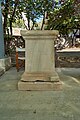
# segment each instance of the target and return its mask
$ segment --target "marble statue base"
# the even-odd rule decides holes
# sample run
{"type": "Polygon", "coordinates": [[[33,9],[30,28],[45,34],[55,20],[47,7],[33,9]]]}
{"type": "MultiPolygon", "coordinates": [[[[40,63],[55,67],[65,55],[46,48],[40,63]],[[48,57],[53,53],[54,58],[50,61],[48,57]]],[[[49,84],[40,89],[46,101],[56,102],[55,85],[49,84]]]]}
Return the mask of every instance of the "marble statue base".
{"type": "Polygon", "coordinates": [[[20,81],[18,83],[18,90],[53,90],[57,88],[59,85],[59,89],[61,85],[59,77],[56,71],[55,70],[55,60],[54,45],[54,41],[55,41],[58,34],[58,31],[53,31],[49,30],[45,31],[46,30],[41,31],[37,30],[39,31],[29,31],[23,30],[25,31],[21,31],[21,34],[25,40],[25,51],[26,49],[25,55],[26,59],[25,60],[25,71],[22,76],[20,81]]]}
{"type": "Polygon", "coordinates": [[[46,90],[44,91],[51,90],[61,90],[61,86],[62,86],[58,75],[57,72],[53,71],[55,72],[51,74],[51,73],[44,72],[46,73],[43,72],[42,74],[42,72],[38,73],[40,72],[34,73],[33,72],[31,73],[24,72],[22,76],[20,81],[18,83],[18,90],[34,90],[32,91],[39,90],[46,90]]]}

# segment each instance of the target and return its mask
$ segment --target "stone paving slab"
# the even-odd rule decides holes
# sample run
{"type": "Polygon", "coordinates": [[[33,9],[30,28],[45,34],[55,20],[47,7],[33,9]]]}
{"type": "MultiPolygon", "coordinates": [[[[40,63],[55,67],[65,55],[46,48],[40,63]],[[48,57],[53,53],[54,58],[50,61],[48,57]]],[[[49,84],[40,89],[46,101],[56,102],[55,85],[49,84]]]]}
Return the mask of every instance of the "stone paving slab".
{"type": "Polygon", "coordinates": [[[18,91],[17,89],[17,85],[18,81],[21,77],[24,71],[22,70],[21,69],[18,73],[16,70],[16,68],[11,68],[10,70],[5,72],[0,78],[0,120],[80,120],[80,68],[77,69],[57,68],[57,71],[61,80],[63,87],[63,89],[58,91],[18,91]]]}

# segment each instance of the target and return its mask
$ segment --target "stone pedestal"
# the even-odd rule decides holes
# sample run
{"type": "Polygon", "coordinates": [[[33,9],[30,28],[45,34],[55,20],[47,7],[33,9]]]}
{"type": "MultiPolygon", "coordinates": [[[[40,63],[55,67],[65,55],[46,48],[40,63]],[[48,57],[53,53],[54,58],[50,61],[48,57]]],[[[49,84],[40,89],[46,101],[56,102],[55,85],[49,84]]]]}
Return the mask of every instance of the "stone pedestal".
{"type": "Polygon", "coordinates": [[[26,48],[25,57],[26,57],[25,64],[25,71],[21,78],[21,79],[18,83],[18,89],[21,90],[51,90],[58,88],[58,86],[60,87],[59,77],[55,70],[55,64],[54,47],[54,39],[55,41],[58,34],[58,31],[53,30],[47,31],[49,30],[35,31],[37,30],[33,31],[30,31],[24,30],[20,32],[22,33],[21,34],[25,40],[25,50],[26,48]]]}

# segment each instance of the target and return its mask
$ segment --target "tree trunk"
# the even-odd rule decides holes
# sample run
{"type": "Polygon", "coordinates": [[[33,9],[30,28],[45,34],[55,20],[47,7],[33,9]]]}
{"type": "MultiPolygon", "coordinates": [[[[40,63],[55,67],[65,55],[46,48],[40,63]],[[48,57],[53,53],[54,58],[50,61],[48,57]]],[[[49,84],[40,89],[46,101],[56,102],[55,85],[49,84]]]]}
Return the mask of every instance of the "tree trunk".
{"type": "Polygon", "coordinates": [[[45,17],[43,17],[43,19],[41,29],[42,31],[45,21],[45,17]]]}
{"type": "Polygon", "coordinates": [[[44,11],[43,19],[42,23],[41,30],[45,28],[44,27],[46,16],[46,12],[44,11]]]}
{"type": "Polygon", "coordinates": [[[30,31],[30,19],[28,17],[28,28],[30,31]]]}
{"type": "Polygon", "coordinates": [[[3,17],[4,15],[4,25],[3,30],[4,28],[4,34],[6,34],[7,25],[7,21],[9,8],[9,0],[6,0],[5,3],[5,7],[3,17]]]}
{"type": "Polygon", "coordinates": [[[10,19],[10,27],[11,37],[12,35],[12,24],[13,20],[16,10],[19,0],[15,0],[15,4],[14,9],[12,15],[10,19]]]}
{"type": "Polygon", "coordinates": [[[10,20],[10,33],[12,37],[12,20],[10,20]]]}
{"type": "Polygon", "coordinates": [[[31,30],[33,30],[35,22],[34,21],[33,19],[33,24],[31,30]]]}
{"type": "Polygon", "coordinates": [[[4,36],[4,46],[5,54],[7,49],[6,36],[7,24],[8,15],[9,7],[9,0],[5,0],[5,6],[3,15],[4,17],[4,22],[3,26],[4,36]]]}

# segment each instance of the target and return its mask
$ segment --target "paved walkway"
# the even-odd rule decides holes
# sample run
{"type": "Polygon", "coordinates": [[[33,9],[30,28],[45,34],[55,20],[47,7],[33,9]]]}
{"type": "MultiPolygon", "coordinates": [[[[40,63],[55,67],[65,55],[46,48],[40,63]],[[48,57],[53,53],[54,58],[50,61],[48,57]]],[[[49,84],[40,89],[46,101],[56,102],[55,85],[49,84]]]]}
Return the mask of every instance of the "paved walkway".
{"type": "Polygon", "coordinates": [[[15,68],[12,68],[6,72],[0,78],[0,120],[80,120],[80,68],[75,69],[74,67],[73,69],[65,68],[57,69],[57,71],[60,77],[62,84],[62,90],[58,91],[18,91],[17,88],[17,83],[20,78],[20,77],[23,72],[23,71],[18,72],[17,73],[15,68]]]}

